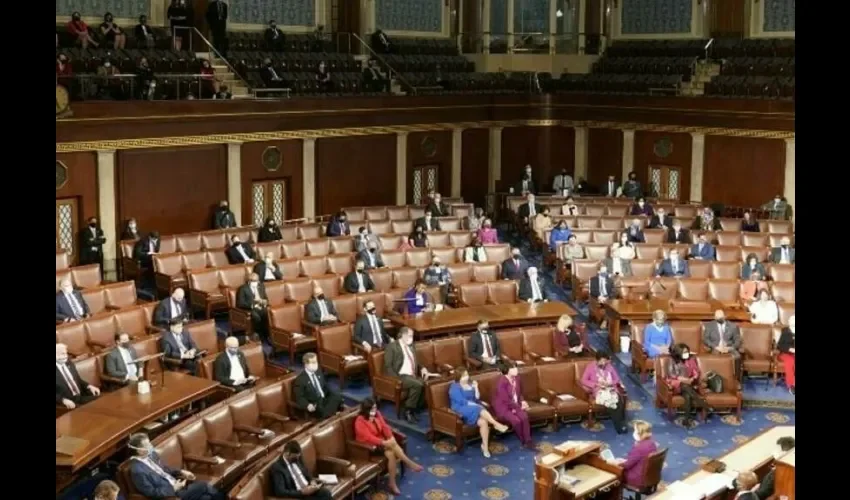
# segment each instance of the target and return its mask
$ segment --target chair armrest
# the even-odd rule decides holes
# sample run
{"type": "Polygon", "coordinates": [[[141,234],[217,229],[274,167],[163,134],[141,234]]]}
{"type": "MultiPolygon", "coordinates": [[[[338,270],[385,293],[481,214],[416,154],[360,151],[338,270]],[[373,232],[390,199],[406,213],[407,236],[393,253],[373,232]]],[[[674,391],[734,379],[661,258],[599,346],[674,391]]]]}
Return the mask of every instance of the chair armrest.
{"type": "Polygon", "coordinates": [[[88,343],[89,344],[100,349],[105,349],[110,346],[106,344],[95,340],[89,340],[88,343]]]}
{"type": "Polygon", "coordinates": [[[267,360],[265,363],[265,367],[268,378],[278,379],[292,372],[289,369],[267,360]]]}
{"type": "Polygon", "coordinates": [[[241,443],[229,441],[213,439],[208,439],[207,441],[209,445],[217,447],[232,449],[236,449],[241,448],[241,443]]]}
{"type": "Polygon", "coordinates": [[[465,361],[467,365],[468,366],[477,370],[481,368],[483,364],[481,361],[470,357],[465,357],[465,361]]]}
{"type": "MultiPolygon", "coordinates": [[[[352,341],[351,345],[353,353],[356,355],[362,355],[362,356],[366,357],[370,354],[364,348],[363,350],[362,344],[355,342],[352,341]]],[[[374,347],[373,350],[377,350],[374,347]]]]}
{"type": "Polygon", "coordinates": [[[311,335],[315,337],[318,330],[322,325],[311,323],[305,320],[302,320],[302,329],[305,330],[301,333],[307,334],[309,331],[311,335]]]}
{"type": "Polygon", "coordinates": [[[190,462],[207,465],[218,465],[218,461],[212,457],[208,457],[199,455],[191,454],[184,454],[182,458],[186,462],[190,462]]]}
{"type": "Polygon", "coordinates": [[[255,427],[242,424],[236,424],[232,427],[237,431],[259,436],[263,434],[263,429],[255,427]]]}
{"type": "Polygon", "coordinates": [[[543,357],[543,356],[532,351],[527,351],[526,354],[531,360],[536,361],[537,361],[543,357]]]}
{"type": "Polygon", "coordinates": [[[154,275],[156,288],[160,289],[169,289],[172,283],[174,276],[165,274],[164,273],[156,272],[154,275]]]}
{"type": "Polygon", "coordinates": [[[355,467],[350,461],[336,457],[324,456],[319,456],[316,458],[317,464],[317,469],[320,471],[326,471],[336,475],[339,477],[351,477],[354,475],[355,467]]]}
{"type": "Polygon", "coordinates": [[[166,357],[162,358],[165,364],[170,365],[179,366],[181,365],[183,360],[182,359],[166,357]]]}
{"type": "Polygon", "coordinates": [[[271,412],[260,412],[259,416],[266,419],[271,420],[278,422],[287,422],[291,420],[290,417],[271,412]]]}
{"type": "Polygon", "coordinates": [[[449,364],[445,363],[444,363],[436,365],[438,370],[443,376],[447,376],[454,372],[455,368],[449,364]]]}
{"type": "Polygon", "coordinates": [[[382,375],[375,375],[372,379],[373,386],[376,392],[392,393],[401,389],[402,385],[400,379],[395,378],[382,375]]]}
{"type": "Polygon", "coordinates": [[[197,304],[199,305],[205,303],[209,297],[209,293],[205,291],[190,288],[189,291],[190,304],[197,304]]]}
{"type": "Polygon", "coordinates": [[[345,361],[343,357],[336,353],[325,349],[319,349],[318,355],[320,366],[325,367],[329,367],[335,371],[340,372],[344,369],[345,361]]]}
{"type": "Polygon", "coordinates": [[[308,408],[302,408],[291,398],[287,403],[289,408],[291,412],[300,418],[308,420],[312,417],[307,409],[308,408]]]}
{"type": "Polygon", "coordinates": [[[108,383],[123,385],[126,381],[125,379],[111,376],[101,373],[100,376],[101,381],[108,383]]]}
{"type": "Polygon", "coordinates": [[[460,416],[456,413],[446,408],[431,408],[431,419],[433,427],[441,427],[445,429],[455,429],[459,426],[462,426],[462,421],[460,416]]]}
{"type": "Polygon", "coordinates": [[[555,391],[548,389],[541,388],[540,390],[545,396],[549,401],[553,401],[557,398],[558,394],[555,391]]]}
{"type": "Polygon", "coordinates": [[[153,335],[160,334],[165,332],[165,330],[166,329],[155,326],[148,326],[144,328],[147,335],[153,335]]]}
{"type": "Polygon", "coordinates": [[[107,311],[116,311],[121,309],[122,308],[121,306],[111,305],[107,305],[106,308],[107,311]]]}
{"type": "Polygon", "coordinates": [[[346,440],[347,452],[351,455],[353,459],[363,461],[368,461],[377,447],[353,440],[346,440]]]}

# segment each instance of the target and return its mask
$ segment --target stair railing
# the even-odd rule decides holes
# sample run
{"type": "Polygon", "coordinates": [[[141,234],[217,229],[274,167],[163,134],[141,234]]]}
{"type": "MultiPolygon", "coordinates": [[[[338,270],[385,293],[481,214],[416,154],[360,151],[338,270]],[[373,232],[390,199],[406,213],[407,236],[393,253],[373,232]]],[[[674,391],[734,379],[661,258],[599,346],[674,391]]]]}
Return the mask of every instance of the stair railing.
{"type": "Polygon", "coordinates": [[[213,45],[196,27],[191,27],[175,26],[175,32],[180,29],[184,29],[188,31],[189,45],[189,52],[195,53],[192,40],[193,40],[192,31],[196,34],[213,54],[224,63],[235,76],[240,81],[245,85],[250,93],[252,93],[252,87],[244,77],[235,68],[213,45]]]}
{"type": "Polygon", "coordinates": [[[396,70],[379,54],[367,43],[358,35],[355,33],[351,33],[351,36],[359,42],[369,53],[373,57],[380,61],[383,66],[388,69],[388,77],[391,81],[393,75],[410,90],[414,96],[416,93],[416,88],[411,84],[396,70]]]}

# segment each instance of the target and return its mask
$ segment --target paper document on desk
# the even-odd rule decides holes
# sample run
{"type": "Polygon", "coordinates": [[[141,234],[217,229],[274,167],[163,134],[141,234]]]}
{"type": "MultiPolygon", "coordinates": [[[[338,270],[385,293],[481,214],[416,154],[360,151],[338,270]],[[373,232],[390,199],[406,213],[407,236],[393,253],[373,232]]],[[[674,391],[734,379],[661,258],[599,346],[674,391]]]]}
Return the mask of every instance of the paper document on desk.
{"type": "Polygon", "coordinates": [[[303,334],[302,334],[295,332],[291,332],[290,334],[293,339],[297,339],[303,337],[303,334]]]}
{"type": "Polygon", "coordinates": [[[562,458],[561,455],[554,453],[550,453],[548,454],[543,456],[540,460],[543,465],[550,465],[558,461],[562,458]]]}
{"type": "Polygon", "coordinates": [[[572,449],[581,450],[589,446],[594,443],[587,441],[583,441],[571,440],[562,443],[556,446],[555,449],[563,453],[565,453],[572,449]]]}
{"type": "Polygon", "coordinates": [[[560,479],[560,483],[562,484],[566,483],[566,485],[570,486],[574,486],[580,482],[580,479],[573,476],[567,475],[569,474],[563,474],[560,479]]]}
{"type": "Polygon", "coordinates": [[[551,362],[555,361],[555,358],[551,357],[541,357],[541,360],[545,362],[551,362]]]}
{"type": "Polygon", "coordinates": [[[600,457],[607,462],[612,463],[616,461],[616,458],[611,450],[606,448],[600,453],[600,457]]]}
{"type": "Polygon", "coordinates": [[[317,479],[323,483],[329,485],[335,485],[339,483],[338,477],[333,474],[319,474],[317,479]]]}
{"type": "Polygon", "coordinates": [[[362,358],[364,357],[357,355],[345,355],[343,359],[347,362],[351,362],[364,359],[362,358]]]}
{"type": "Polygon", "coordinates": [[[563,401],[574,400],[575,398],[573,395],[569,394],[561,394],[557,396],[559,399],[563,401]]]}
{"type": "Polygon", "coordinates": [[[705,497],[700,492],[691,485],[680,481],[676,481],[667,487],[666,491],[670,492],[675,500],[701,500],[705,497]]]}

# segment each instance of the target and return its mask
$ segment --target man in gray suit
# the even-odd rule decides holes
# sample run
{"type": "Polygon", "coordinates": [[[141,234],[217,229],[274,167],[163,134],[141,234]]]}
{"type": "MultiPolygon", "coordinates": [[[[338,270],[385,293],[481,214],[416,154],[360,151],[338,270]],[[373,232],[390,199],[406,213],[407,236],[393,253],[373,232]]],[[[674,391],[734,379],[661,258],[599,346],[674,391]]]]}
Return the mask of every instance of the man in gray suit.
{"type": "Polygon", "coordinates": [[[419,422],[416,413],[423,408],[425,403],[424,382],[430,374],[427,368],[420,365],[416,357],[416,349],[413,343],[414,336],[412,330],[407,327],[403,327],[399,330],[398,341],[390,343],[385,350],[384,361],[384,370],[387,375],[401,380],[402,389],[407,390],[407,396],[404,406],[404,417],[410,423],[419,422]]]}
{"type": "Polygon", "coordinates": [[[770,211],[770,218],[772,219],[787,220],[790,210],[787,199],[777,194],[774,199],[764,204],[761,208],[770,211]]]}
{"type": "Polygon", "coordinates": [[[740,381],[742,374],[742,364],[741,359],[742,343],[742,339],[739,327],[733,323],[726,321],[724,310],[716,310],[714,314],[715,320],[705,324],[702,341],[705,347],[709,349],[712,354],[729,354],[734,357],[736,375],[740,381]]]}
{"type": "Polygon", "coordinates": [[[780,242],[780,246],[772,249],[770,257],[771,262],[778,264],[795,264],[795,249],[790,247],[790,238],[787,236],[783,236],[780,242]]]}
{"type": "Polygon", "coordinates": [[[361,260],[365,263],[367,271],[377,268],[383,268],[385,265],[382,259],[378,246],[375,242],[369,241],[368,244],[368,248],[360,251],[356,256],[356,260],[361,260]]]}
{"type": "Polygon", "coordinates": [[[370,243],[375,243],[376,248],[380,248],[380,241],[376,235],[369,230],[368,230],[366,226],[360,226],[358,233],[354,240],[356,253],[362,252],[368,249],[370,243]]]}
{"type": "Polygon", "coordinates": [[[105,366],[104,368],[106,375],[123,380],[125,384],[137,381],[140,375],[139,366],[134,363],[138,358],[137,352],[130,344],[130,339],[127,333],[120,332],[115,334],[116,348],[107,354],[104,361],[105,366]]]}

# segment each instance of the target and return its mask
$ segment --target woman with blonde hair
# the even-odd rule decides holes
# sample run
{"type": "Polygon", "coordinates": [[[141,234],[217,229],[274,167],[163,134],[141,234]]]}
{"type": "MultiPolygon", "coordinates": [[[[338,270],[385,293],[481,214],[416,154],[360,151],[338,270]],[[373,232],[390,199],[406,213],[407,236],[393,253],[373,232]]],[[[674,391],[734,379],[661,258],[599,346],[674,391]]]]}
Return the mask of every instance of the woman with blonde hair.
{"type": "Polygon", "coordinates": [[[625,481],[626,485],[637,486],[641,486],[644,482],[644,478],[649,461],[649,457],[656,452],[658,447],[656,443],[652,438],[652,425],[648,422],[641,420],[636,420],[632,422],[633,428],[633,437],[635,443],[625,459],[619,459],[615,462],[623,469],[625,481]]]}
{"type": "Polygon", "coordinates": [[[588,355],[590,352],[586,346],[583,338],[576,330],[573,325],[573,320],[570,316],[565,314],[559,318],[554,331],[554,341],[555,351],[560,355],[564,357],[574,357],[588,355]]]}

